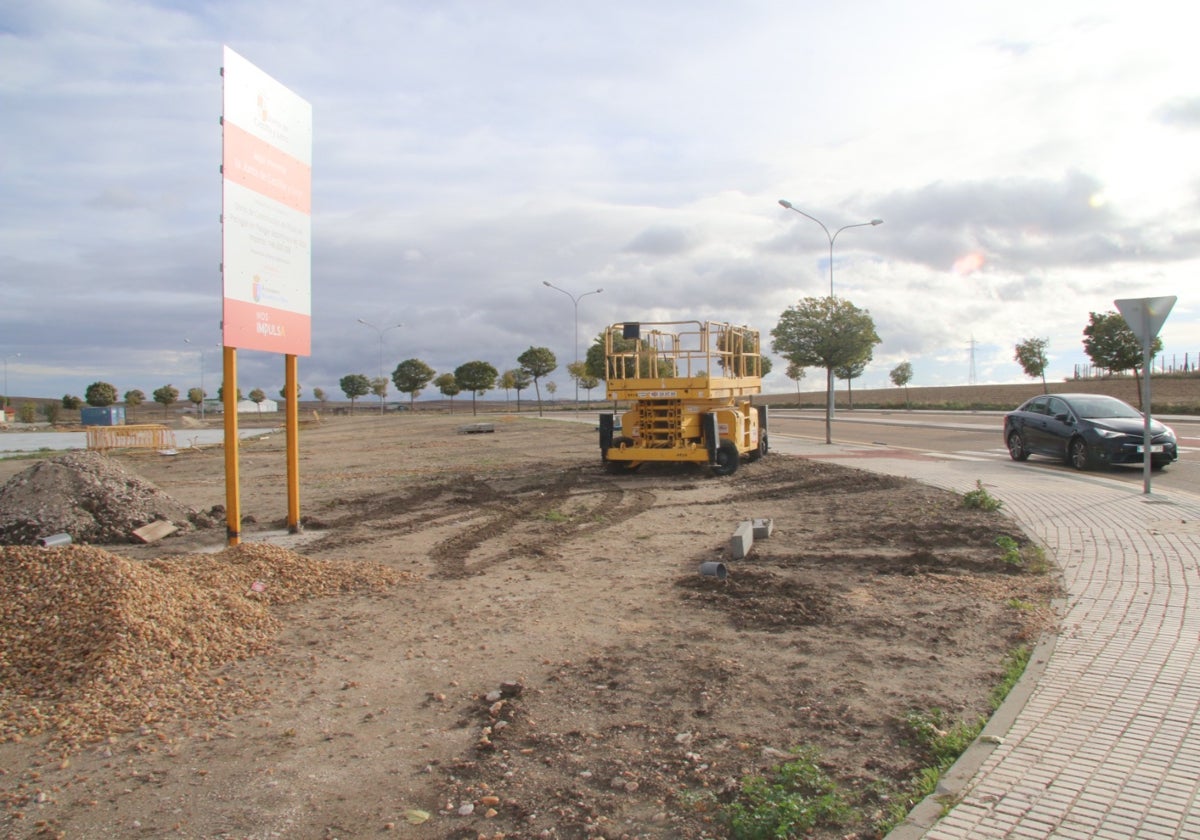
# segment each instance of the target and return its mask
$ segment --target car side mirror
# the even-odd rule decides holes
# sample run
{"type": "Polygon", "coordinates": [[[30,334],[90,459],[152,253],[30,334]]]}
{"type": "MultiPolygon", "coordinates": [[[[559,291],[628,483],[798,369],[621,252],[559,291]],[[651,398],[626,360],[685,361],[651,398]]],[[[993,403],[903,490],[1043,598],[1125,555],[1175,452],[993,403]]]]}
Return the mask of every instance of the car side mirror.
{"type": "Polygon", "coordinates": [[[1055,414],[1055,419],[1060,422],[1067,424],[1071,424],[1071,419],[1069,415],[1065,413],[1055,414]]]}

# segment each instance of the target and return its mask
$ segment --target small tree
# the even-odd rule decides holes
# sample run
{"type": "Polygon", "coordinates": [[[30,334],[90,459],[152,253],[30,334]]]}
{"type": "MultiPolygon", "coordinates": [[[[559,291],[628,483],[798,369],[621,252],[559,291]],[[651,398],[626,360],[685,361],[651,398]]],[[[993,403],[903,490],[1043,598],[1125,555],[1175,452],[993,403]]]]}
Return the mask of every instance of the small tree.
{"type": "Polygon", "coordinates": [[[174,386],[169,384],[161,387],[153,392],[153,400],[164,406],[164,418],[168,415],[169,408],[178,400],[179,392],[174,386]]]}
{"type": "Polygon", "coordinates": [[[476,415],[476,397],[482,395],[494,387],[498,376],[497,370],[489,363],[477,360],[461,364],[454,372],[455,381],[461,389],[470,391],[472,395],[472,413],[476,415]]]}
{"type": "Polygon", "coordinates": [[[83,404],[82,399],[77,396],[67,394],[62,397],[61,403],[64,409],[73,410],[77,410],[81,408],[83,404]]]}
{"type": "Polygon", "coordinates": [[[852,385],[852,380],[861,376],[871,359],[871,355],[868,355],[866,359],[861,359],[855,362],[838,367],[835,371],[836,377],[847,381],[848,391],[848,401],[850,410],[853,410],[852,385]]]}
{"type": "Polygon", "coordinates": [[[806,377],[806,370],[803,366],[799,365],[794,362],[789,362],[784,374],[796,383],[797,401],[797,405],[799,405],[800,397],[800,382],[806,377]]]}
{"type": "Polygon", "coordinates": [[[323,408],[327,398],[326,394],[322,388],[317,387],[313,389],[313,396],[321,403],[323,408]]]}
{"type": "Polygon", "coordinates": [[[18,421],[22,423],[31,424],[36,422],[37,414],[37,408],[36,404],[30,401],[26,401],[20,405],[16,414],[18,421]]]}
{"type": "Polygon", "coordinates": [[[852,365],[871,358],[873,347],[881,341],[876,332],[873,320],[867,310],[860,309],[845,299],[830,296],[821,298],[811,297],[805,298],[784,312],[772,333],[774,351],[796,365],[825,368],[828,395],[825,420],[826,443],[831,443],[832,400],[835,369],[852,365]]]}
{"type": "MultiPolygon", "coordinates": [[[[279,389],[279,397],[286,402],[288,397],[287,393],[286,384],[279,389]]],[[[301,385],[297,382],[296,391],[296,399],[299,400],[302,389],[301,385]]]]}
{"type": "Polygon", "coordinates": [[[193,404],[196,408],[198,410],[205,398],[206,394],[201,388],[195,387],[188,390],[187,395],[189,402],[193,404]]]}
{"type": "Polygon", "coordinates": [[[138,389],[133,389],[128,391],[124,395],[124,401],[128,407],[136,407],[144,403],[146,398],[144,392],[138,389]]]}
{"type": "Polygon", "coordinates": [[[518,357],[519,366],[533,379],[538,401],[539,417],[542,413],[539,381],[557,368],[557,361],[555,356],[549,348],[531,346],[518,357]]]}
{"type": "Polygon", "coordinates": [[[85,400],[89,406],[98,407],[106,407],[115,404],[118,400],[118,392],[115,386],[105,382],[98,381],[89,385],[85,391],[85,400]]]}
{"type": "Polygon", "coordinates": [[[558,387],[556,382],[552,381],[546,381],[546,387],[547,391],[550,396],[552,402],[554,401],[554,397],[557,391],[558,387]]]}
{"type": "Polygon", "coordinates": [[[450,402],[449,413],[453,414],[453,398],[462,391],[460,386],[459,386],[453,373],[444,373],[436,378],[433,383],[443,395],[449,398],[450,402]]]}
{"type": "Polygon", "coordinates": [[[578,362],[572,362],[567,365],[568,374],[576,383],[577,387],[582,388],[588,393],[588,401],[590,404],[590,391],[599,385],[599,378],[589,372],[586,360],[578,362]]]}
{"type": "Polygon", "coordinates": [[[385,412],[385,400],[387,393],[388,380],[384,377],[371,378],[370,384],[371,392],[379,398],[380,410],[381,415],[385,412]]]}
{"type": "MultiPolygon", "coordinates": [[[[1142,405],[1141,366],[1143,359],[1141,343],[1123,317],[1116,310],[1100,314],[1093,312],[1089,314],[1089,323],[1083,331],[1083,343],[1085,351],[1095,366],[1116,373],[1132,369],[1137,387],[1139,407],[1145,412],[1146,407],[1142,405]]],[[[1151,358],[1163,350],[1161,337],[1156,337],[1151,347],[1151,358]]]]}
{"type": "Polygon", "coordinates": [[[517,411],[520,412],[521,408],[521,392],[529,387],[533,380],[528,372],[520,368],[516,368],[509,371],[512,376],[512,386],[517,395],[517,411]]]}
{"type": "Polygon", "coordinates": [[[435,372],[429,365],[418,359],[412,358],[400,362],[392,373],[392,380],[399,392],[410,394],[410,409],[415,411],[415,399],[421,392],[435,377],[435,372]]]}
{"type": "Polygon", "coordinates": [[[910,409],[908,389],[908,384],[911,380],[913,375],[913,369],[910,362],[905,361],[896,365],[889,373],[890,378],[894,385],[905,388],[906,410],[910,409]]]}
{"type": "Polygon", "coordinates": [[[364,374],[350,374],[341,378],[339,385],[343,392],[351,402],[351,409],[350,413],[353,414],[354,405],[357,398],[367,395],[371,390],[370,380],[364,374]]]}
{"type": "Polygon", "coordinates": [[[52,425],[56,423],[63,407],[57,402],[52,402],[41,404],[41,410],[47,421],[52,425]]]}
{"type": "Polygon", "coordinates": [[[247,397],[256,404],[256,409],[258,414],[261,414],[261,405],[267,399],[265,392],[260,388],[252,389],[247,397]]]}
{"type": "Polygon", "coordinates": [[[1025,338],[1015,346],[1014,359],[1019,362],[1026,375],[1032,378],[1041,378],[1044,393],[1049,393],[1045,377],[1045,372],[1048,362],[1046,351],[1048,344],[1048,338],[1025,338]]]}

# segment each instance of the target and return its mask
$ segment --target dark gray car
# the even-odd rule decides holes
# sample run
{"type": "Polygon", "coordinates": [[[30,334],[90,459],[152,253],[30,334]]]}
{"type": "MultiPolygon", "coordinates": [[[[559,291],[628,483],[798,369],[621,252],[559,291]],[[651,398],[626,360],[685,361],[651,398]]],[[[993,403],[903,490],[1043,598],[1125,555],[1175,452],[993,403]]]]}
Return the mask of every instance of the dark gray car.
{"type": "MultiPolygon", "coordinates": [[[[1121,464],[1142,464],[1144,456],[1144,417],[1136,408],[1114,397],[1090,394],[1054,394],[1035,397],[1006,415],[1004,421],[1004,441],[1013,460],[1024,461],[1032,454],[1044,455],[1061,459],[1081,470],[1094,466],[1121,464]]],[[[1178,458],[1176,435],[1172,429],[1157,421],[1151,420],[1151,468],[1160,469],[1178,458]]]]}

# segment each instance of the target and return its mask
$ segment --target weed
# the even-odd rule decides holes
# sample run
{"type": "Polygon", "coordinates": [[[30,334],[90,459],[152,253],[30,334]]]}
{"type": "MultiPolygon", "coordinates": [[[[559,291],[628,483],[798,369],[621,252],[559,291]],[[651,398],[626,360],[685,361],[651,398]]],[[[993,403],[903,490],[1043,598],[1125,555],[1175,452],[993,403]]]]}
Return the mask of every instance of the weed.
{"type": "Polygon", "coordinates": [[[569,521],[569,516],[557,510],[551,510],[544,513],[544,519],[549,522],[556,523],[561,523],[569,521]]]}
{"type": "Polygon", "coordinates": [[[846,826],[857,816],[848,798],[818,765],[818,753],[810,747],[794,750],[795,757],[774,769],[769,776],[752,776],[745,779],[738,799],[725,809],[725,818],[733,838],[756,840],[801,836],[820,826],[846,826]]]}
{"type": "Polygon", "coordinates": [[[1023,559],[1019,545],[1013,538],[1006,535],[1002,535],[996,538],[995,543],[1002,551],[1002,561],[1007,565],[1018,568],[1023,566],[1023,559]]]}
{"type": "Polygon", "coordinates": [[[1041,546],[1030,544],[1023,547],[1012,537],[1005,535],[1001,535],[996,538],[995,543],[1002,551],[1001,559],[1007,565],[1013,568],[1023,569],[1038,574],[1044,574],[1049,570],[1050,565],[1041,546]]]}
{"type": "Polygon", "coordinates": [[[998,511],[1002,506],[1004,502],[992,496],[984,488],[981,481],[977,479],[976,484],[976,489],[965,493],[962,500],[964,507],[979,509],[987,511],[998,511]]]}

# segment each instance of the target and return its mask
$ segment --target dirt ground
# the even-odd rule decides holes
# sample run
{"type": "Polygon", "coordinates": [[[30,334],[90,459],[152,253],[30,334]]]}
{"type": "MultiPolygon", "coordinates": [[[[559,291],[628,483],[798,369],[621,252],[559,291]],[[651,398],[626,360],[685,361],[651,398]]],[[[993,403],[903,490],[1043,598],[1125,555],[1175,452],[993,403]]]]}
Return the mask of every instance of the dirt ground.
{"type": "MultiPolygon", "coordinates": [[[[815,747],[825,772],[855,797],[860,816],[850,825],[817,830],[815,837],[874,837],[874,824],[928,757],[903,720],[908,713],[942,710],[951,721],[984,715],[1006,653],[1048,629],[1056,580],[1003,562],[996,536],[1025,537],[1004,515],[964,507],[960,496],[903,480],[774,453],[722,479],[690,466],[648,467],[612,476],[600,464],[594,426],[527,416],[472,417],[461,414],[340,417],[302,428],[300,454],[302,534],[286,535],[285,437],[281,432],[241,444],[240,460],[245,545],[268,540],[303,557],[339,565],[380,564],[395,574],[384,587],[273,604],[270,644],[207,672],[229,701],[179,716],[163,713],[79,743],[11,728],[0,748],[0,835],[7,837],[351,838],[395,835],[413,838],[690,838],[730,836],[720,814],[747,775],[769,771],[798,747],[815,747]],[[744,560],[731,559],[728,541],[739,521],[770,518],[775,529],[744,560]],[[700,563],[725,562],[727,579],[700,575],[700,563]],[[463,433],[466,423],[494,422],[493,433],[463,433]]],[[[164,454],[128,451],[109,457],[186,507],[204,512],[224,503],[224,453],[219,447],[164,454]]],[[[223,526],[188,528],[153,545],[109,544],[104,550],[142,565],[156,559],[204,564],[193,555],[223,548],[223,526]]],[[[32,465],[0,460],[0,483],[32,465]]],[[[225,598],[252,596],[242,580],[225,598]]],[[[11,661],[23,640],[5,638],[11,661]]],[[[53,689],[32,701],[55,703],[53,689]]]]}

